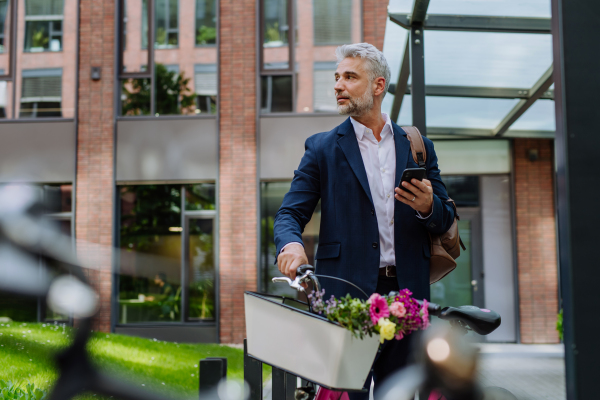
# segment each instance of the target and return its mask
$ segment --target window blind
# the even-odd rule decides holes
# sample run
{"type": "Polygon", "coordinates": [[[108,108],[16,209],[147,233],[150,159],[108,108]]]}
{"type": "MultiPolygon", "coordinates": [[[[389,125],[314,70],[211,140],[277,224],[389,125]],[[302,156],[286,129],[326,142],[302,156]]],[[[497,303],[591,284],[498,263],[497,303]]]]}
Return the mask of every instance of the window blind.
{"type": "Polygon", "coordinates": [[[63,15],[64,0],[25,0],[25,10],[27,16],[63,15]]]}
{"type": "Polygon", "coordinates": [[[314,66],[313,89],[313,108],[315,112],[333,112],[337,111],[334,87],[335,84],[334,75],[336,68],[336,62],[315,62],[314,66]]]}
{"type": "Polygon", "coordinates": [[[40,77],[23,77],[22,97],[21,101],[26,101],[29,99],[34,98],[38,101],[42,100],[53,101],[60,101],[61,97],[61,76],[44,76],[40,77]]]}
{"type": "Polygon", "coordinates": [[[217,84],[217,68],[215,64],[197,64],[194,69],[195,75],[194,77],[195,91],[197,95],[213,96],[217,95],[218,91],[217,84]]]}
{"type": "Polygon", "coordinates": [[[313,4],[314,26],[314,42],[316,45],[337,44],[351,43],[351,30],[352,2],[348,0],[314,0],[313,4]]]}

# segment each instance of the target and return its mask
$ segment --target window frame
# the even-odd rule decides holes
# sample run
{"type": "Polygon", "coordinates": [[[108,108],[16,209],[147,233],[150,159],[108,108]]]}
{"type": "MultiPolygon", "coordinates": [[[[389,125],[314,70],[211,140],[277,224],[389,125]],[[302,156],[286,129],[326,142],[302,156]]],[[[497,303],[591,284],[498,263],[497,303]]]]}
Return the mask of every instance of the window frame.
{"type": "MultiPolygon", "coordinates": [[[[0,75],[0,81],[13,82],[12,99],[12,105],[11,118],[14,119],[15,111],[15,86],[16,56],[17,41],[18,9],[17,11],[18,0],[8,0],[7,8],[11,11],[6,13],[4,25],[6,30],[7,23],[8,21],[9,28],[8,33],[10,44],[8,54],[8,69],[7,73],[0,75]]],[[[4,34],[4,39],[6,39],[6,34],[4,34]]],[[[3,50],[2,55],[6,52],[3,50]]]]}
{"type": "MultiPolygon", "coordinates": [[[[216,47],[218,43],[218,30],[219,18],[218,20],[219,12],[218,8],[219,0],[213,0],[215,9],[214,11],[216,21],[215,28],[217,31],[215,42],[214,44],[198,44],[196,38],[197,37],[198,25],[197,13],[198,1],[202,0],[195,0],[195,10],[194,35],[195,36],[194,41],[195,47],[200,48],[205,48],[216,47]]],[[[208,1],[210,0],[203,0],[208,1]]]]}
{"type": "Polygon", "coordinates": [[[40,118],[47,118],[58,119],[62,118],[62,82],[63,72],[62,68],[44,68],[42,69],[23,69],[21,72],[21,93],[19,105],[19,119],[25,119],[36,120],[40,118]],[[60,77],[60,85],[61,91],[60,100],[56,101],[56,99],[44,99],[44,96],[37,96],[41,99],[33,102],[29,99],[35,99],[35,97],[23,97],[23,90],[25,86],[25,79],[32,78],[45,78],[45,77],[49,78],[60,77]],[[51,116],[35,117],[37,116],[22,117],[20,116],[22,109],[23,99],[29,100],[25,102],[27,103],[37,104],[43,102],[59,102],[61,105],[61,116],[57,116],[55,117],[51,116]]]}
{"type": "MultiPolygon", "coordinates": [[[[265,36],[264,32],[265,24],[265,0],[259,0],[259,42],[260,46],[259,55],[259,71],[260,82],[264,77],[283,76],[291,76],[292,82],[292,113],[296,113],[296,108],[297,102],[296,98],[297,76],[295,69],[296,64],[295,57],[296,35],[295,4],[295,0],[285,0],[287,5],[288,29],[288,68],[280,68],[266,69],[264,65],[264,42],[265,36]]],[[[259,107],[260,115],[280,114],[285,112],[264,112],[259,107]]],[[[262,104],[262,93],[261,96],[259,104],[262,104]]]]}
{"type": "MultiPolygon", "coordinates": [[[[61,25],[60,38],[61,38],[59,50],[44,49],[40,52],[44,53],[49,52],[54,53],[63,52],[63,39],[64,39],[62,26],[64,28],[64,14],[62,15],[27,16],[25,16],[24,20],[25,26],[25,36],[27,35],[27,24],[30,22],[46,22],[48,25],[48,37],[50,42],[53,36],[57,36],[55,31],[53,29],[53,23],[57,21],[61,21],[61,25]]],[[[23,43],[23,53],[40,53],[37,51],[31,51],[31,47],[27,48],[27,41],[25,37],[23,43]]]]}
{"type": "MultiPolygon", "coordinates": [[[[189,118],[217,118],[219,111],[219,93],[217,93],[216,104],[216,112],[213,114],[199,113],[189,114],[165,114],[157,115],[156,110],[155,67],[155,50],[154,46],[147,46],[147,66],[145,70],[130,72],[124,71],[124,57],[126,32],[124,32],[126,15],[125,10],[125,6],[126,0],[117,0],[117,10],[118,14],[116,18],[117,40],[117,45],[115,50],[117,53],[117,67],[115,83],[117,86],[115,92],[115,120],[146,120],[158,118],[170,119],[189,118]],[[130,79],[148,79],[150,84],[150,111],[148,115],[122,115],[121,86],[123,82],[130,79]]],[[[147,22],[148,28],[147,37],[148,43],[154,43],[155,37],[155,0],[147,0],[147,22]]],[[[216,45],[206,45],[200,46],[196,45],[193,47],[217,47],[218,52],[219,37],[218,33],[220,24],[219,11],[219,0],[215,0],[216,18],[216,26],[217,32],[216,45]]],[[[169,50],[177,47],[174,46],[163,50],[169,50]]],[[[218,72],[220,63],[216,62],[218,72]]],[[[219,80],[219,73],[217,72],[217,81],[219,80]]],[[[178,16],[178,30],[179,28],[179,14],[178,16]]],[[[194,82],[194,96],[195,94],[195,80],[194,82]]],[[[178,0],[178,11],[179,9],[179,0],[178,0]]]]}
{"type": "MultiPolygon", "coordinates": [[[[180,318],[175,321],[150,321],[126,323],[120,323],[121,314],[119,302],[121,269],[120,257],[115,258],[116,270],[115,268],[116,281],[113,292],[113,309],[117,310],[114,317],[116,327],[139,327],[162,326],[214,326],[219,327],[220,303],[220,292],[219,288],[220,280],[219,274],[218,239],[219,226],[218,221],[219,212],[218,205],[217,181],[203,181],[203,182],[172,184],[174,186],[178,185],[181,196],[180,210],[181,238],[180,271],[181,283],[180,318]],[[188,254],[190,246],[189,221],[193,219],[213,219],[213,243],[214,247],[213,262],[215,275],[214,280],[214,318],[205,320],[189,318],[189,292],[190,280],[188,254]],[[186,210],[186,185],[214,184],[215,188],[215,208],[211,210],[186,210]]],[[[119,188],[124,186],[143,185],[145,183],[133,183],[125,184],[117,184],[117,201],[116,248],[121,249],[121,214],[119,188]]]]}

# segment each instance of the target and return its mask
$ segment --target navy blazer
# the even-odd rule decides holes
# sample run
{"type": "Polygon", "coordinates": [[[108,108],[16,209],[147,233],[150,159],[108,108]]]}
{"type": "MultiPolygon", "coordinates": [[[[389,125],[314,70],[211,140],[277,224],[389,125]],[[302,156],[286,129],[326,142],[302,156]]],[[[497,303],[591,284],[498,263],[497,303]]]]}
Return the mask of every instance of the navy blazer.
{"type": "MultiPolygon", "coordinates": [[[[380,258],[378,225],[366,172],[352,123],[349,118],[331,131],[315,134],[305,141],[305,153],[294,175],[290,190],[285,196],[274,222],[274,237],[278,255],[283,246],[291,242],[302,242],[302,231],[311,218],[317,203],[321,199],[321,218],[318,249],[315,256],[317,273],[341,278],[353,282],[370,295],[376,291],[380,258]]],[[[394,240],[397,277],[400,289],[409,288],[417,299],[429,298],[429,269],[430,249],[428,233],[442,234],[450,228],[454,220],[454,209],[444,201],[448,199],[445,186],[441,179],[433,144],[429,139],[423,138],[427,154],[427,177],[432,183],[434,194],[433,213],[426,219],[417,218],[415,210],[400,202],[395,200],[394,222],[395,226],[394,240]]],[[[404,169],[419,167],[413,160],[407,135],[399,126],[392,122],[396,152],[395,186],[397,187],[404,169]]],[[[339,298],[349,293],[355,297],[365,297],[344,282],[322,278],[321,282],[326,291],[325,298],[334,295],[339,298]]]]}

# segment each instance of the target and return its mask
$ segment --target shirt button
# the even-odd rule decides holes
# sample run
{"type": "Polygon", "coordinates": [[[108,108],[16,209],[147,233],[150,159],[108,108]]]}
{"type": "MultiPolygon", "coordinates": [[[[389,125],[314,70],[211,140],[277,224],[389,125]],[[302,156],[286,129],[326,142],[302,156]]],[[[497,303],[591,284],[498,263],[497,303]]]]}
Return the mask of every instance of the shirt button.
{"type": "Polygon", "coordinates": [[[390,198],[390,194],[387,194],[387,198],[390,198]]]}
{"type": "Polygon", "coordinates": [[[377,249],[378,245],[375,241],[374,243],[373,241],[372,246],[374,249],[377,249]]]}
{"type": "Polygon", "coordinates": [[[371,209],[371,214],[374,215],[374,209],[371,209]]]}
{"type": "Polygon", "coordinates": [[[394,222],[393,218],[390,222],[390,223],[392,226],[394,222]]]}

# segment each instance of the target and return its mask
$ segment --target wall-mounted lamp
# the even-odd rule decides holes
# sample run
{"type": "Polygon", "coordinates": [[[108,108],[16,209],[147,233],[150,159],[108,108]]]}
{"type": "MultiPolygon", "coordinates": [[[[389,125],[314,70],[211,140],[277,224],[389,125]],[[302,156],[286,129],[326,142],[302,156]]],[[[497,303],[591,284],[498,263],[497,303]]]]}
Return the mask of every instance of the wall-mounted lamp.
{"type": "Polygon", "coordinates": [[[91,79],[95,81],[97,81],[101,79],[101,67],[91,67],[91,79]]]}
{"type": "Polygon", "coordinates": [[[529,149],[527,153],[528,153],[528,157],[529,161],[533,162],[538,160],[539,158],[539,153],[538,149],[529,149]]]}

